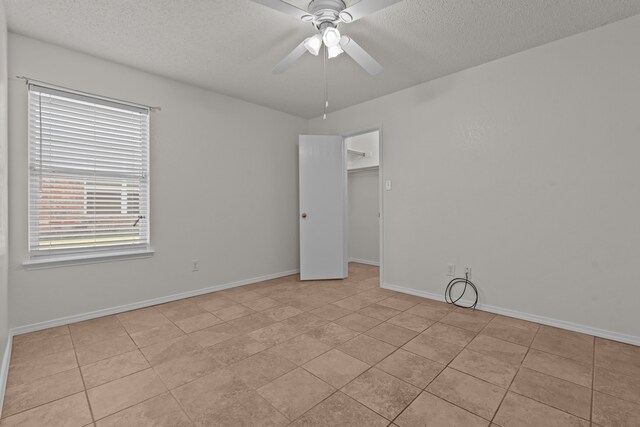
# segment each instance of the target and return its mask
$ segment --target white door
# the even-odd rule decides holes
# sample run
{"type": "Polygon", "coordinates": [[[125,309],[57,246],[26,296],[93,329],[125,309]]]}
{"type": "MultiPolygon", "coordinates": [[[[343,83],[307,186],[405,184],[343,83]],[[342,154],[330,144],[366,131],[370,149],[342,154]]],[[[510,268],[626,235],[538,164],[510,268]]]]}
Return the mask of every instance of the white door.
{"type": "Polygon", "coordinates": [[[300,135],[299,140],[300,246],[300,275],[302,280],[332,279],[348,277],[347,243],[347,189],[346,152],[343,138],[339,136],[300,135]]]}

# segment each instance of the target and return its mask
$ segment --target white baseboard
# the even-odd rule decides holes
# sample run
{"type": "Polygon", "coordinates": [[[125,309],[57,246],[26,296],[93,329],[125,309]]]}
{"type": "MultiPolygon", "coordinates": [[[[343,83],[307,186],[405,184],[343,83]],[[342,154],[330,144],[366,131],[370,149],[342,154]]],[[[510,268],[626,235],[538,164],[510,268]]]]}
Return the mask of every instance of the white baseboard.
{"type": "Polygon", "coordinates": [[[123,305],[65,317],[12,328],[10,332],[13,336],[87,320],[119,313],[147,307],[174,301],[204,294],[223,290],[269,280],[299,273],[299,269],[291,270],[238,281],[180,293],[123,305]]]}
{"type": "Polygon", "coordinates": [[[7,337],[7,341],[0,368],[0,414],[2,413],[3,405],[7,382],[9,369],[10,359],[12,348],[12,335],[10,330],[7,337]]]}
{"type": "Polygon", "coordinates": [[[353,262],[358,263],[375,266],[379,266],[380,263],[376,261],[373,261],[355,258],[349,258],[349,262],[353,262]]]}
{"type": "MultiPolygon", "coordinates": [[[[476,307],[480,310],[541,324],[582,333],[638,346],[640,346],[640,337],[606,330],[542,316],[479,303],[476,307]]],[[[439,301],[444,301],[444,295],[399,286],[385,283],[381,287],[386,289],[408,294],[439,301]]]]}

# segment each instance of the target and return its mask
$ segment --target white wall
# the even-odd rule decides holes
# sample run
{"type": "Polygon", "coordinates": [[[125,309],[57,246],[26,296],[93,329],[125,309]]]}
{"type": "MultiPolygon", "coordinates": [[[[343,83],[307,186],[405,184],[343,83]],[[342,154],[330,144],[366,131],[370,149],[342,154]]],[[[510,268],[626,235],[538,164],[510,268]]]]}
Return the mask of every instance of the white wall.
{"type": "Polygon", "coordinates": [[[349,226],[348,230],[349,238],[349,257],[354,261],[366,261],[370,263],[379,263],[379,181],[378,168],[372,169],[354,170],[348,172],[348,194],[349,226]]]}
{"type": "Polygon", "coordinates": [[[26,111],[27,89],[23,81],[11,79],[9,90],[10,132],[10,276],[11,326],[16,327],[221,284],[298,269],[297,198],[297,142],[299,134],[306,133],[308,121],[296,117],[21,36],[9,34],[9,76],[22,75],[79,90],[162,107],[162,111],[151,113],[151,211],[152,245],[156,252],[152,258],[32,271],[27,271],[20,265],[27,256],[27,159],[26,111]],[[200,259],[200,272],[191,273],[191,259],[200,259]]]}
{"type": "MultiPolygon", "coordinates": [[[[8,184],[7,167],[8,126],[7,119],[7,32],[4,2],[0,0],[0,399],[3,395],[2,370],[2,361],[7,343],[8,329],[8,227],[8,216],[7,193],[8,184]]],[[[0,410],[2,405],[0,401],[0,410]]]]}
{"type": "Polygon", "coordinates": [[[473,267],[473,279],[481,289],[481,303],[628,335],[640,342],[640,326],[637,303],[640,299],[637,270],[640,253],[640,93],[640,15],[619,22],[514,55],[330,114],[326,121],[315,119],[310,122],[310,133],[346,133],[383,124],[384,179],[393,179],[393,191],[385,192],[384,279],[386,283],[441,295],[447,282],[447,263],[456,263],[459,273],[466,266],[473,267]]]}

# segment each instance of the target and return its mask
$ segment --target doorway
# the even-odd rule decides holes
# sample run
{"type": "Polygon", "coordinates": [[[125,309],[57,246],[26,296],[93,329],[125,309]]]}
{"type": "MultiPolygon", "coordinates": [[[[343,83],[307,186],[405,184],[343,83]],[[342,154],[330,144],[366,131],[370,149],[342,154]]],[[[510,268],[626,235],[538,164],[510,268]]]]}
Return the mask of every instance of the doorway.
{"type": "Polygon", "coordinates": [[[348,250],[349,262],[376,266],[380,266],[380,195],[380,139],[379,130],[375,130],[345,137],[345,145],[347,153],[348,219],[348,250]]]}
{"type": "Polygon", "coordinates": [[[379,128],[348,135],[299,135],[300,255],[300,280],[343,279],[349,277],[349,263],[362,274],[354,274],[363,278],[369,278],[372,272],[382,280],[383,239],[381,161],[381,136],[379,128]]]}

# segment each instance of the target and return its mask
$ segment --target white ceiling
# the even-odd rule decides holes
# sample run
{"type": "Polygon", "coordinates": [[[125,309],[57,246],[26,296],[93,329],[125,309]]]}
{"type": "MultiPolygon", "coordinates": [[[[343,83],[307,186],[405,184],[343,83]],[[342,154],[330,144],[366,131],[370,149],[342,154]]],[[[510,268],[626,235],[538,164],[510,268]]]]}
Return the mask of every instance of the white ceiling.
{"type": "MultiPolygon", "coordinates": [[[[322,57],[307,54],[282,75],[271,75],[272,67],[301,41],[313,33],[311,25],[245,0],[5,0],[10,31],[40,39],[306,118],[318,117],[323,111],[322,57]]],[[[330,112],[498,58],[640,13],[640,0],[406,0],[359,21],[341,26],[340,30],[353,38],[385,67],[379,76],[369,76],[344,54],[328,63],[330,112]]],[[[294,5],[306,9],[307,0],[288,0],[294,5]]],[[[358,0],[347,0],[347,6],[358,0]]]]}

